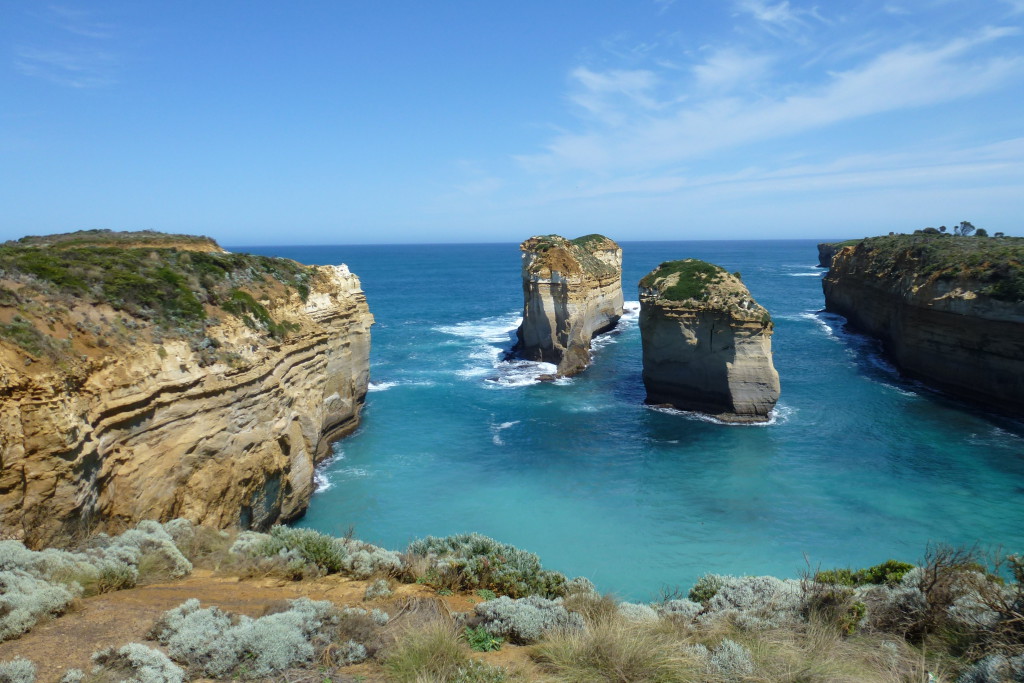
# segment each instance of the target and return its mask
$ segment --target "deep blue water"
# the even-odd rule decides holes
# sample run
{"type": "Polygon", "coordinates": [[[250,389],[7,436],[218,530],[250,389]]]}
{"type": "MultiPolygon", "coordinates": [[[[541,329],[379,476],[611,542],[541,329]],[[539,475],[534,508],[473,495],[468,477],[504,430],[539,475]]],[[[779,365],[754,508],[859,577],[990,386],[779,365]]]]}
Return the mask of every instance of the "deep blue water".
{"type": "Polygon", "coordinates": [[[593,365],[582,376],[552,384],[530,382],[537,369],[503,362],[522,310],[518,245],[341,246],[232,248],[319,264],[346,263],[360,277],[374,316],[371,385],[359,431],[335,445],[336,458],[321,471],[323,484],[301,525],[340,535],[353,525],[358,538],[398,550],[418,536],[477,531],[539,554],[546,567],[593,579],[599,588],[629,599],[650,599],[663,587],[688,587],[704,572],[796,576],[807,566],[862,566],[893,558],[919,560],[928,542],[973,543],[1024,551],[1024,430],[1022,424],[980,412],[901,380],[868,339],[844,332],[841,317],[824,314],[815,240],[623,243],[625,297],[635,302],[637,281],[661,261],[695,256],[736,271],[777,322],[772,347],[783,390],[775,421],[767,426],[727,426],[644,407],[639,333],[634,313],[596,346],[593,365]]]}

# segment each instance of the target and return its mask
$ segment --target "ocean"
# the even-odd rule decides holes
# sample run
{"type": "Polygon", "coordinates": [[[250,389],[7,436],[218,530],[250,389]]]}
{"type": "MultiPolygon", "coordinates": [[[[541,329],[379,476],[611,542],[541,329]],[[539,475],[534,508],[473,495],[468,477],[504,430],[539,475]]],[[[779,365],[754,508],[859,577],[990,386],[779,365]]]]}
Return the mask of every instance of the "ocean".
{"type": "Polygon", "coordinates": [[[476,531],[538,554],[546,568],[591,578],[600,590],[631,600],[652,600],[665,591],[686,590],[704,573],[793,577],[817,568],[862,567],[892,558],[915,562],[931,543],[978,544],[984,549],[1024,550],[1024,424],[959,403],[900,377],[871,339],[845,331],[843,317],[825,313],[815,240],[774,241],[622,242],[627,313],[616,330],[595,340],[592,366],[579,376],[550,383],[534,382],[538,364],[504,360],[522,313],[520,254],[517,244],[272,247],[228,247],[232,250],[287,257],[308,264],[347,264],[360,278],[376,323],[372,330],[371,383],[358,432],[333,445],[334,457],[318,470],[319,489],[299,525],[341,536],[351,528],[357,538],[399,551],[415,538],[476,531]],[[769,425],[733,426],[644,405],[636,282],[662,261],[698,257],[739,273],[755,298],[772,313],[775,324],[773,351],[783,393],[769,425]]]}

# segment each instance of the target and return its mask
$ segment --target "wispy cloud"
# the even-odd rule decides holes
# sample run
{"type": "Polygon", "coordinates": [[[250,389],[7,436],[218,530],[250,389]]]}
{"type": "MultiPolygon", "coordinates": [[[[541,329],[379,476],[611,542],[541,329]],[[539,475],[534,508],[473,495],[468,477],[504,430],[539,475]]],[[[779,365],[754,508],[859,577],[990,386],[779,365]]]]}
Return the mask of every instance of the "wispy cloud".
{"type": "Polygon", "coordinates": [[[115,35],[115,27],[111,24],[96,20],[90,12],[59,6],[50,6],[43,17],[44,33],[49,34],[49,39],[40,39],[31,44],[15,46],[15,68],[26,76],[41,78],[60,85],[77,88],[91,88],[108,86],[116,83],[120,64],[119,56],[108,48],[115,35]]]}
{"type": "MultiPolygon", "coordinates": [[[[745,96],[719,92],[697,99],[655,99],[654,91],[660,80],[656,74],[641,71],[604,73],[578,69],[572,72],[578,91],[571,98],[578,103],[585,103],[592,125],[582,132],[565,132],[552,139],[543,153],[519,157],[529,170],[552,172],[575,170],[604,173],[686,162],[729,147],[787,136],[870,115],[942,103],[977,94],[1024,75],[1024,56],[979,56],[974,49],[1018,32],[1012,28],[991,27],[938,46],[910,45],[894,48],[854,67],[824,75],[819,82],[801,85],[789,82],[775,88],[776,95],[745,96]]],[[[699,84],[726,84],[742,77],[744,67],[764,70],[768,58],[737,57],[735,53],[717,52],[693,70],[699,84]]]]}

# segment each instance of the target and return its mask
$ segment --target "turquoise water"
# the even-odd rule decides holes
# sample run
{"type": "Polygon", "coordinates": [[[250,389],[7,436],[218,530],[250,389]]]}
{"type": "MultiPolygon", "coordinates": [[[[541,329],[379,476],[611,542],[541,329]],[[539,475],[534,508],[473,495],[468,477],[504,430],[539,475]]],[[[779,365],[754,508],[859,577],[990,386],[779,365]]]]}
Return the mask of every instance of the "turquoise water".
{"type": "Polygon", "coordinates": [[[517,245],[350,246],[236,248],[318,264],[346,263],[360,277],[374,316],[371,386],[359,431],[335,445],[335,458],[320,471],[321,487],[300,525],[339,535],[353,525],[357,538],[399,550],[416,537],[477,531],[539,554],[546,567],[593,579],[600,589],[631,599],[651,599],[664,587],[688,587],[704,572],[796,576],[807,566],[864,566],[890,558],[920,559],[928,542],[973,543],[1024,551],[1024,426],[978,411],[901,380],[868,339],[844,332],[839,316],[824,314],[815,240],[796,241],[623,243],[625,300],[635,302],[637,280],[661,261],[695,256],[739,272],[753,294],[775,317],[774,354],[783,389],[776,416],[769,426],[727,426],[643,406],[639,332],[634,311],[597,344],[592,367],[579,377],[551,384],[531,382],[537,366],[503,362],[523,306],[517,245]]]}

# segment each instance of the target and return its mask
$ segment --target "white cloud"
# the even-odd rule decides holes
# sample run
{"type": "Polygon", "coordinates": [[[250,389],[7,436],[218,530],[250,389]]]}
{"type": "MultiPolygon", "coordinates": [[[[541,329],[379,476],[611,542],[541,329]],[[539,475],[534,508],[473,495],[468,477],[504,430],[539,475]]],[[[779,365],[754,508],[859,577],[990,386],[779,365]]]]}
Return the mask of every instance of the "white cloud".
{"type": "Polygon", "coordinates": [[[763,77],[772,61],[771,57],[764,55],[745,55],[733,49],[722,49],[716,51],[702,63],[694,66],[692,70],[699,86],[705,89],[722,91],[729,90],[742,83],[751,83],[759,80],[763,77]]]}
{"type": "MultiPolygon", "coordinates": [[[[584,87],[572,99],[592,113],[599,123],[584,132],[564,132],[551,141],[542,153],[519,158],[528,169],[556,172],[572,169],[598,173],[624,172],[691,161],[725,148],[787,136],[870,115],[942,103],[980,93],[1024,75],[1024,56],[976,58],[974,48],[1016,33],[1016,28],[987,28],[970,37],[951,40],[938,47],[906,46],[893,49],[853,68],[825,75],[824,82],[811,86],[783,85],[775,97],[744,98],[719,94],[694,101],[658,101],[653,98],[657,75],[644,71],[602,73],[578,68],[572,75],[584,87]],[[611,92],[622,96],[607,98],[611,92]]],[[[709,84],[740,77],[744,62],[720,53],[721,59],[694,68],[698,78],[709,84]]],[[[746,64],[759,63],[748,58],[746,64]]]]}
{"type": "Polygon", "coordinates": [[[82,49],[38,49],[27,47],[22,47],[16,50],[16,67],[22,74],[30,76],[44,78],[58,84],[79,88],[102,87],[116,82],[115,75],[117,60],[113,55],[101,51],[82,49]]]}

